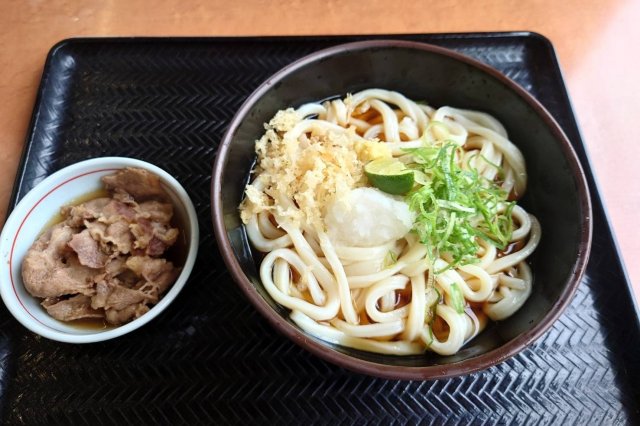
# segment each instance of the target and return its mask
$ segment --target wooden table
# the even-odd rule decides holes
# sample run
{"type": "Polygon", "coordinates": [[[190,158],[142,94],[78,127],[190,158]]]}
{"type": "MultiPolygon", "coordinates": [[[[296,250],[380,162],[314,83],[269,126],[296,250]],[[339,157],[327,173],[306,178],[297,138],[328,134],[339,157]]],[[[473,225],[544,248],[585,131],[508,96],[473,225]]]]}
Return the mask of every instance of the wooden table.
{"type": "Polygon", "coordinates": [[[640,81],[638,77],[640,33],[640,0],[578,1],[535,0],[526,2],[514,0],[491,0],[480,2],[457,0],[443,0],[436,2],[326,0],[321,2],[250,0],[221,1],[141,0],[82,1],[4,0],[0,5],[0,164],[0,223],[4,223],[7,204],[25,137],[45,57],[50,47],[60,39],[77,36],[171,35],[177,36],[347,34],[454,32],[525,30],[536,31],[548,37],[556,47],[596,176],[637,297],[640,297],[640,235],[635,220],[640,209],[640,167],[635,162],[640,156],[640,142],[632,125],[640,120],[640,81]]]}

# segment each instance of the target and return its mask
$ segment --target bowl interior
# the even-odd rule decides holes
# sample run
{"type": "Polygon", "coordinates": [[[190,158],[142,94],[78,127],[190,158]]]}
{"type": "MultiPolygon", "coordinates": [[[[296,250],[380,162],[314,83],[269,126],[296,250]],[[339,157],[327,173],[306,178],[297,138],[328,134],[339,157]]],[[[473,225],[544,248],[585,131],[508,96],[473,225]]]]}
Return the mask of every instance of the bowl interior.
{"type": "MultiPolygon", "coordinates": [[[[5,303],[16,317],[26,326],[34,331],[57,340],[64,335],[90,339],[90,335],[103,334],[100,340],[120,335],[139,327],[158,314],[177,294],[189,275],[195,255],[189,252],[196,250],[190,242],[198,240],[197,220],[195,230],[189,216],[195,217],[195,212],[190,214],[189,207],[185,202],[185,195],[174,184],[161,177],[162,184],[170,197],[174,208],[174,221],[181,231],[182,236],[168,253],[170,260],[184,268],[178,279],[161,300],[148,313],[129,323],[116,327],[102,328],[88,322],[86,326],[72,325],[52,318],[40,304],[40,299],[31,296],[25,289],[22,281],[21,266],[22,260],[33,243],[45,230],[60,220],[59,213],[60,206],[79,203],[95,197],[102,188],[101,177],[112,173],[126,166],[149,168],[145,163],[130,159],[104,160],[100,159],[77,164],[64,169],[37,185],[15,208],[4,227],[1,242],[3,259],[9,265],[2,273],[2,295],[5,303]]],[[[159,174],[160,170],[155,168],[151,172],[159,174]]]]}
{"type": "Polygon", "coordinates": [[[280,109],[376,87],[398,91],[415,100],[423,100],[435,107],[445,105],[487,112],[497,118],[506,128],[512,141],[521,149],[526,160],[529,179],[526,193],[520,204],[539,219],[542,227],[542,241],[530,261],[534,272],[534,290],[526,304],[511,318],[491,326],[468,344],[457,355],[445,357],[427,353],[423,356],[399,357],[373,354],[322,342],[325,346],[352,357],[382,365],[420,367],[457,363],[488,353],[519,336],[532,332],[558,304],[566,303],[567,290],[580,274],[576,269],[578,256],[585,255],[585,224],[589,219],[584,182],[570,148],[561,142],[562,135],[535,105],[527,101],[505,81],[486,69],[436,51],[397,46],[373,46],[350,49],[336,49],[335,54],[293,67],[283,78],[275,77],[273,84],[259,88],[259,96],[251,98],[238,113],[223,144],[229,143],[222,159],[220,205],[215,213],[222,214],[232,253],[228,262],[238,262],[246,277],[235,277],[239,282],[247,279],[268,305],[270,310],[296,327],[288,318],[288,310],[277,305],[262,287],[251,248],[239,218],[238,209],[254,158],[254,143],[264,131],[263,125],[280,109]]]}

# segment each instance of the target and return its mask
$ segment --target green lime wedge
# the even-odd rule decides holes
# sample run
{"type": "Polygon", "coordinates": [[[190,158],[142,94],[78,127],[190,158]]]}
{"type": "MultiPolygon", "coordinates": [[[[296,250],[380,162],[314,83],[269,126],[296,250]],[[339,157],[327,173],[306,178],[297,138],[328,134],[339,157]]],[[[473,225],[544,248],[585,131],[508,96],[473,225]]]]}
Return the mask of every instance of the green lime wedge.
{"type": "Polygon", "coordinates": [[[377,188],[387,193],[395,195],[399,195],[407,193],[413,188],[414,182],[414,174],[412,170],[407,169],[403,163],[395,159],[384,158],[374,160],[365,165],[365,173],[371,184],[377,188]]]}

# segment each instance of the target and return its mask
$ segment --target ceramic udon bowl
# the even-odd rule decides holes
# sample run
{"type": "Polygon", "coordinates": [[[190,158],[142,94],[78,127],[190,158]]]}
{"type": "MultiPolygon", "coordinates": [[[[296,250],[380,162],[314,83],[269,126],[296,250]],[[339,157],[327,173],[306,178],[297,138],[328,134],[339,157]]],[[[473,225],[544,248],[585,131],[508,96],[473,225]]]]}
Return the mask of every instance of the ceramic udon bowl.
{"type": "Polygon", "coordinates": [[[586,265],[591,243],[591,206],[584,174],[568,139],[549,113],[529,93],[494,69],[460,54],[436,46],[404,41],[367,41],[341,45],[317,52],[292,63],[271,77],[250,96],[236,114],[221,142],[213,170],[212,189],[212,219],[221,253],[233,277],[249,300],[274,327],[298,344],[321,358],[358,372],[393,379],[433,379],[465,374],[488,368],[516,354],[543,334],[561,314],[574,295],[586,265]],[[543,238],[530,261],[534,275],[533,291],[525,305],[510,318],[491,325],[453,356],[440,356],[429,352],[416,356],[395,356],[375,354],[327,343],[304,333],[288,317],[289,311],[275,302],[262,286],[252,251],[238,213],[238,207],[255,158],[254,143],[264,132],[264,125],[278,110],[359,91],[366,88],[382,88],[398,91],[413,99],[425,99],[432,106],[446,105],[489,112],[504,124],[512,140],[523,153],[526,160],[529,178],[526,196],[518,202],[540,220],[543,238]]]}

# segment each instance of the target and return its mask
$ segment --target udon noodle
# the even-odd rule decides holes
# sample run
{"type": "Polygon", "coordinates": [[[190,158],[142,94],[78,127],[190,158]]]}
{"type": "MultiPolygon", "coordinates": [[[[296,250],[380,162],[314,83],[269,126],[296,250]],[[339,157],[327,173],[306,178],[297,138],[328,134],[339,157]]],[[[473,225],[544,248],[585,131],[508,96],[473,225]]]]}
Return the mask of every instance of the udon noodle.
{"type": "Polygon", "coordinates": [[[524,158],[499,121],[485,113],[448,107],[433,108],[392,91],[371,88],[347,97],[280,111],[266,126],[265,135],[256,142],[257,164],[240,210],[251,244],[265,254],[259,269],[263,285],[274,301],[291,310],[290,318],[306,332],[322,340],[371,352],[400,355],[417,354],[429,350],[442,355],[452,355],[487,326],[488,320],[499,321],[508,318],[524,304],[532,291],[532,272],[526,260],[539,243],[541,231],[537,220],[514,202],[525,192],[527,179],[524,158]],[[416,183],[405,196],[391,195],[373,187],[365,172],[366,165],[379,158],[400,162],[403,170],[412,170],[416,183]]]}

